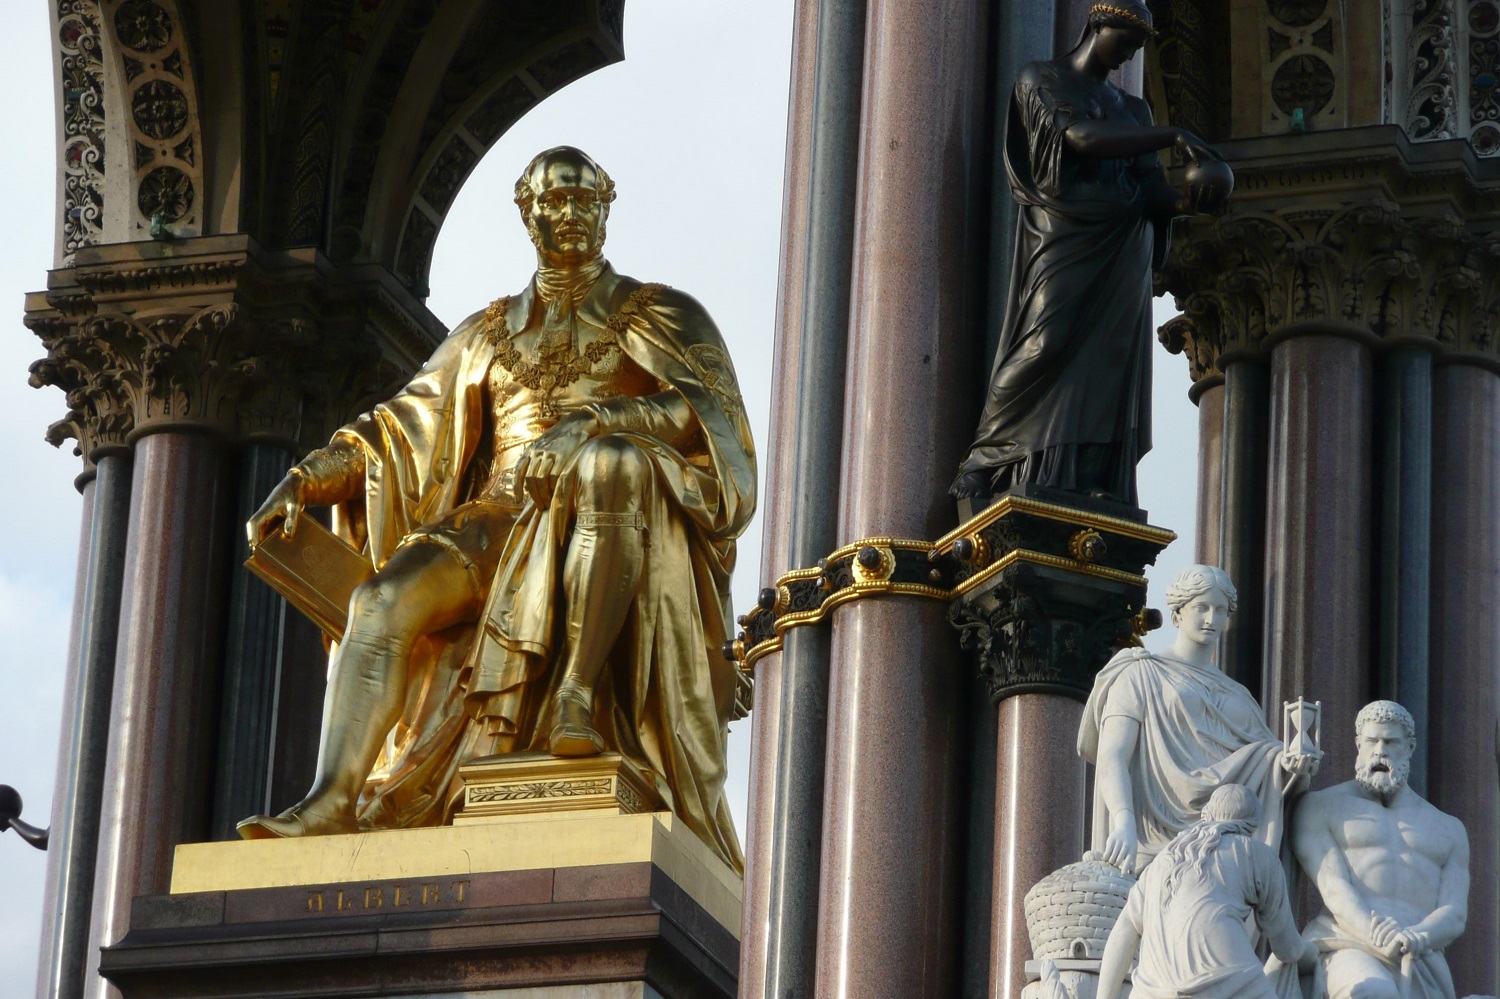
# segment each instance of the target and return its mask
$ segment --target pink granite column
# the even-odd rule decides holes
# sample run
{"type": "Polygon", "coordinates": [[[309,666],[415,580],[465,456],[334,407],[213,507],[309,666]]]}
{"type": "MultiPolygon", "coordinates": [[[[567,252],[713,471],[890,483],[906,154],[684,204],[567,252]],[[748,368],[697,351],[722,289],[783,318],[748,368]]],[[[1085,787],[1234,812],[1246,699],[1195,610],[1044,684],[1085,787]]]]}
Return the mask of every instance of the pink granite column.
{"type": "Polygon", "coordinates": [[[1471,882],[1466,933],[1446,952],[1458,995],[1495,995],[1500,986],[1500,789],[1500,752],[1496,733],[1500,723],[1500,372],[1468,364],[1441,364],[1434,373],[1430,689],[1430,730],[1417,736],[1428,745],[1428,795],[1433,804],[1463,821],[1469,835],[1471,882]]]}
{"type": "Polygon", "coordinates": [[[50,999],[78,999],[91,975],[89,940],[102,799],[105,793],[108,742],[124,556],[128,536],[132,461],[129,450],[116,447],[95,455],[95,477],[84,486],[84,520],[69,658],[69,668],[48,857],[47,903],[38,973],[38,995],[50,999]]]}
{"type": "Polygon", "coordinates": [[[1201,564],[1221,566],[1221,523],[1223,511],[1225,404],[1225,386],[1222,376],[1203,379],[1192,387],[1190,394],[1198,409],[1198,428],[1199,432],[1195,560],[1201,564]]]}
{"type": "MultiPolygon", "coordinates": [[[[876,535],[935,539],[955,524],[952,500],[945,493],[974,426],[968,388],[978,367],[975,322],[981,288],[976,243],[986,221],[977,206],[985,137],[979,113],[985,79],[986,5],[982,0],[870,0],[868,15],[839,532],[845,543],[876,535]]],[[[834,611],[816,990],[818,997],[947,997],[956,990],[963,836],[963,732],[968,668],[942,603],[907,597],[856,600],[834,611]]]]}
{"type": "Polygon", "coordinates": [[[1371,640],[1373,363],[1368,333],[1343,335],[1336,329],[1309,327],[1271,338],[1269,479],[1266,542],[1266,632],[1264,705],[1272,729],[1281,732],[1282,702],[1302,696],[1323,702],[1324,763],[1313,785],[1319,788],[1352,779],[1354,760],[1353,721],[1359,709],[1372,698],[1373,676],[1371,640]]]}
{"type": "MultiPolygon", "coordinates": [[[[168,891],[175,845],[207,837],[209,776],[214,749],[214,697],[218,665],[219,601],[230,527],[222,442],[207,433],[165,432],[143,437],[136,443],[129,534],[126,554],[89,952],[90,971],[97,967],[99,948],[120,940],[127,928],[132,897],[168,891]]],[[[90,976],[86,995],[99,998],[119,995],[102,977],[90,976]]]]}
{"type": "MultiPolygon", "coordinates": [[[[90,555],[93,545],[96,480],[91,471],[80,487],[82,498],[81,528],[76,564],[73,612],[70,627],[58,755],[51,813],[36,994],[42,999],[66,994],[69,979],[82,980],[80,975],[72,975],[65,958],[69,935],[78,936],[77,924],[83,922],[81,938],[86,942],[91,891],[73,888],[86,867],[89,882],[93,869],[93,849],[81,850],[74,836],[76,827],[72,816],[78,811],[80,776],[75,744],[85,731],[83,721],[87,714],[80,702],[88,686],[82,653],[88,621],[90,555]]],[[[97,831],[97,810],[91,817],[90,829],[97,831]]]]}
{"type": "Polygon", "coordinates": [[[990,996],[994,999],[1017,999],[1025,985],[1024,966],[1032,951],[1024,917],[1023,898],[1033,885],[1059,867],[1081,858],[1087,843],[1086,763],[1076,754],[1076,741],[1084,704],[1071,698],[1050,694],[1018,694],[1000,702],[997,772],[994,884],[995,918],[991,938],[990,996]],[[1035,779],[1040,761],[1046,761],[1045,780],[1035,779]]]}
{"type": "MultiPolygon", "coordinates": [[[[803,336],[802,320],[803,276],[807,242],[809,154],[816,61],[817,0],[798,0],[793,33],[777,325],[773,362],[770,439],[765,449],[761,582],[767,586],[791,567],[785,561],[794,503],[786,484],[792,480],[797,434],[793,406],[798,396],[799,358],[803,336]]],[[[782,719],[781,653],[761,659],[756,669],[749,777],[750,796],[745,846],[746,864],[739,974],[740,995],[753,999],[766,995],[765,986],[780,934],[779,919],[772,909],[775,827],[782,719]]]]}

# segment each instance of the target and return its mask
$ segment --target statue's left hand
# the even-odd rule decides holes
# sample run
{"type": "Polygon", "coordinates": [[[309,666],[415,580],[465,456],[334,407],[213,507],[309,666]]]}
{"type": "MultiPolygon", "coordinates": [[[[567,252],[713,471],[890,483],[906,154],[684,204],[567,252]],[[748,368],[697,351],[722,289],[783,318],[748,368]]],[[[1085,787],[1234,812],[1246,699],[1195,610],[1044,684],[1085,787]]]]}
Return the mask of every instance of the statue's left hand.
{"type": "Polygon", "coordinates": [[[1282,770],[1287,773],[1299,776],[1315,776],[1318,772],[1321,760],[1321,756],[1283,752],[1279,760],[1282,770]]]}
{"type": "Polygon", "coordinates": [[[530,444],[518,462],[514,474],[515,480],[539,506],[549,502],[556,485],[557,478],[566,462],[592,435],[595,428],[595,418],[585,413],[574,413],[566,416],[530,444]]]}

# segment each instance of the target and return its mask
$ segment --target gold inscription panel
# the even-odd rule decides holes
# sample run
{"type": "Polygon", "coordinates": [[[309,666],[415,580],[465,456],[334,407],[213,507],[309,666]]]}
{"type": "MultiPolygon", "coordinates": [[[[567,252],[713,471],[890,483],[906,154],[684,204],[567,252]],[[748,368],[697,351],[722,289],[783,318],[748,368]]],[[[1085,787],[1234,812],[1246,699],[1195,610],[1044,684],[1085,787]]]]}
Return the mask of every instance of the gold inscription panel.
{"type": "Polygon", "coordinates": [[[330,888],[307,889],[304,913],[351,912],[370,912],[414,906],[423,907],[462,907],[472,882],[468,879],[425,881],[421,883],[389,883],[361,886],[345,886],[330,888]]]}
{"type": "MultiPolygon", "coordinates": [[[[347,917],[386,917],[402,914],[544,904],[552,901],[554,872],[550,869],[468,874],[431,875],[399,879],[233,890],[225,893],[225,922],[233,924],[347,917]]],[[[643,875],[642,886],[649,886],[649,875],[643,875]]],[[[600,870],[619,869],[608,865],[600,870]]]]}

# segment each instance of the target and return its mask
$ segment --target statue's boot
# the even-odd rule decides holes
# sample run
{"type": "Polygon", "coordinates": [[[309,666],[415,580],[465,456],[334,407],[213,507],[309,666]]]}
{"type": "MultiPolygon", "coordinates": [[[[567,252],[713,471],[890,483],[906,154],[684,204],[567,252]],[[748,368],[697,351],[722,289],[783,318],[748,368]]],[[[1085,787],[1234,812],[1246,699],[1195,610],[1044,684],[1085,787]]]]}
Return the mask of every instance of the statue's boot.
{"type": "Polygon", "coordinates": [[[243,839],[266,839],[358,832],[355,806],[364,783],[400,711],[406,665],[413,644],[386,636],[373,638],[351,632],[340,645],[327,690],[317,772],[313,788],[302,801],[276,816],[257,815],[239,822],[236,828],[243,839]]]}
{"type": "Polygon", "coordinates": [[[606,436],[589,441],[578,461],[575,526],[564,563],[563,586],[566,599],[566,658],[554,704],[554,716],[548,748],[555,756],[578,757],[598,755],[606,747],[593,722],[593,694],[604,665],[633,604],[643,568],[647,535],[642,507],[654,473],[641,448],[621,437],[606,436]]]}

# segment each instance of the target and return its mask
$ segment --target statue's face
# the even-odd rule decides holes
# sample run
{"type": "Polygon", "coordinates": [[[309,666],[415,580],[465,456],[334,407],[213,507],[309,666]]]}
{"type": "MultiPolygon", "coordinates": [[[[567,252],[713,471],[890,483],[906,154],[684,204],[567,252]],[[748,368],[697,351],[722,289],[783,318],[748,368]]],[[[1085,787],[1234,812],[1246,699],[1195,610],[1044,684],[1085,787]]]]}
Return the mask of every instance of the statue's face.
{"type": "Polygon", "coordinates": [[[1403,725],[1395,721],[1386,722],[1370,721],[1362,725],[1357,742],[1356,779],[1363,785],[1381,795],[1389,795],[1407,784],[1413,747],[1403,725]]]}
{"type": "Polygon", "coordinates": [[[1104,62],[1110,70],[1117,69],[1129,61],[1146,43],[1149,36],[1144,28],[1107,25],[1098,28],[1094,51],[1104,62]]]}
{"type": "Polygon", "coordinates": [[[602,247],[608,208],[599,196],[599,176],[590,165],[557,158],[547,163],[531,178],[537,192],[526,216],[527,227],[539,251],[553,264],[576,263],[591,257],[602,247]]]}
{"type": "Polygon", "coordinates": [[[1174,613],[1174,622],[1177,626],[1179,634],[1200,645],[1213,645],[1227,626],[1230,613],[1228,597],[1217,587],[1212,587],[1207,591],[1193,597],[1174,613]]]}

